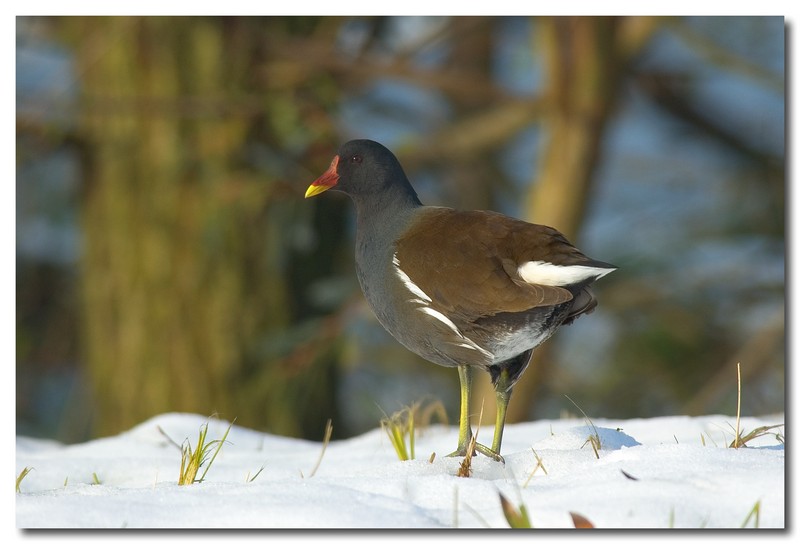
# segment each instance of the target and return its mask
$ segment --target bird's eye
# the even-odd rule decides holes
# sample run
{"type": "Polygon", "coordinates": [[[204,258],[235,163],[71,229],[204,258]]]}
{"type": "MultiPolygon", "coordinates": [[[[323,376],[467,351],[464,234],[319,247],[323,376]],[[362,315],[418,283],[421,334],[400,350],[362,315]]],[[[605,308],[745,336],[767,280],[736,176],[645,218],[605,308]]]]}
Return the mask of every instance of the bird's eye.
{"type": "Polygon", "coordinates": [[[363,159],[361,155],[356,154],[356,155],[351,156],[350,161],[352,163],[362,163],[363,159]]]}

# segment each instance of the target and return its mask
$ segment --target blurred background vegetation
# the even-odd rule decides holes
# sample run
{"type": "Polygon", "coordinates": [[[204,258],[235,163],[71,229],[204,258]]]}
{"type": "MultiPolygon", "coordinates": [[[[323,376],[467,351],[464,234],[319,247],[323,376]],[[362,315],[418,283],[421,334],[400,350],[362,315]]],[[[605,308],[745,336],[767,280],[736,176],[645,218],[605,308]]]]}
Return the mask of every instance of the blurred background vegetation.
{"type": "Polygon", "coordinates": [[[352,137],[376,138],[396,152],[425,204],[490,209],[559,228],[588,254],[621,267],[598,284],[599,310],[561,331],[538,352],[512,400],[508,421],[558,417],[573,408],[566,394],[594,418],[735,412],[737,362],[742,364],[745,414],[781,413],[785,408],[785,161],[785,27],[783,17],[604,18],[331,17],[17,18],[16,83],[16,352],[17,432],[71,442],[122,431],[165,410],[214,414],[262,431],[319,439],[329,417],[339,439],[376,427],[381,416],[422,398],[441,399],[454,419],[458,401],[457,374],[418,359],[385,334],[363,302],[353,269],[353,216],[350,202],[336,195],[305,201],[302,192],[327,166],[339,145],[352,137]]]}

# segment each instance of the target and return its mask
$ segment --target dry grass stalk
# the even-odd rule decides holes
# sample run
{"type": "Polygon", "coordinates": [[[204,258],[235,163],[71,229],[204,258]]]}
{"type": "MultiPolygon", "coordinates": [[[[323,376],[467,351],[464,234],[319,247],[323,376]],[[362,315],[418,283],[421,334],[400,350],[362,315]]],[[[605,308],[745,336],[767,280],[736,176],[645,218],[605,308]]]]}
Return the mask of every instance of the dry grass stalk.
{"type": "Polygon", "coordinates": [[[462,477],[470,477],[472,473],[471,463],[474,456],[477,442],[477,438],[482,421],[483,411],[483,404],[482,404],[480,413],[478,426],[475,432],[470,439],[467,448],[465,456],[458,469],[457,476],[462,477]]]}
{"type": "Polygon", "coordinates": [[[320,465],[328,444],[331,438],[332,434],[332,422],[330,418],[327,421],[323,439],[322,448],[318,459],[309,476],[309,478],[314,476],[316,472],[320,465]]]}

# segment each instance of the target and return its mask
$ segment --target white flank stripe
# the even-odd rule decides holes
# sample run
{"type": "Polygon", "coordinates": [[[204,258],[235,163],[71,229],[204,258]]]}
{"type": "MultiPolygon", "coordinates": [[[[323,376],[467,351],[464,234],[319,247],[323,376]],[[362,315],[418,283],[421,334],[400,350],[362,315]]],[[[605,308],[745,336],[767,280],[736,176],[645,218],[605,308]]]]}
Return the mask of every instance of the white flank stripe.
{"type": "Polygon", "coordinates": [[[529,261],[518,267],[518,272],[524,281],[533,284],[553,286],[563,286],[581,282],[590,279],[598,279],[614,270],[614,268],[600,268],[580,265],[562,266],[542,261],[529,261]]]}
{"type": "Polygon", "coordinates": [[[427,303],[431,302],[431,298],[415,284],[405,272],[400,268],[399,261],[395,253],[393,256],[393,263],[395,267],[395,271],[402,282],[417,298],[420,303],[427,303]]]}
{"type": "Polygon", "coordinates": [[[495,356],[486,350],[485,350],[470,340],[465,338],[466,342],[464,343],[458,343],[454,345],[471,349],[475,350],[481,353],[488,359],[493,361],[495,356]]]}
{"type": "Polygon", "coordinates": [[[419,310],[435,318],[443,323],[451,329],[455,333],[460,337],[464,339],[463,335],[453,322],[442,313],[429,307],[426,306],[419,308],[419,310]]]}
{"type": "Polygon", "coordinates": [[[469,338],[465,337],[452,321],[443,314],[427,306],[424,306],[417,309],[437,319],[446,325],[464,341],[463,343],[455,343],[455,345],[475,350],[480,352],[489,359],[493,359],[493,355],[489,352],[479,346],[469,338]]]}
{"type": "Polygon", "coordinates": [[[475,350],[481,353],[488,359],[493,359],[493,355],[489,352],[479,346],[469,338],[465,337],[455,324],[446,316],[428,305],[432,300],[423,290],[419,288],[401,268],[396,253],[393,256],[393,264],[397,275],[405,286],[414,296],[409,301],[421,305],[417,309],[443,323],[459,337],[464,342],[455,343],[455,345],[475,350]]]}

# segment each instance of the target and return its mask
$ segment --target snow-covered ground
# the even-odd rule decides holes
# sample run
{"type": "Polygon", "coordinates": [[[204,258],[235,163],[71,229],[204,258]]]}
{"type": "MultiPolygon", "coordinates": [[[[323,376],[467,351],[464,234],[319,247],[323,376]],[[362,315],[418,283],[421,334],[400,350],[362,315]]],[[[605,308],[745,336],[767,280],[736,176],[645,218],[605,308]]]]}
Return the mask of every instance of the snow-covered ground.
{"type": "MultiPolygon", "coordinates": [[[[597,528],[733,528],[756,525],[764,529],[785,527],[785,446],[773,435],[764,436],[737,450],[727,447],[733,437],[734,417],[718,416],[592,421],[602,441],[598,459],[586,439],[593,430],[584,420],[556,420],[508,425],[503,442],[505,466],[480,455],[473,459],[471,478],[456,477],[462,459],[445,457],[456,446],[457,428],[433,425],[416,438],[416,460],[400,462],[381,428],[351,439],[330,442],[315,473],[311,475],[322,450],[322,443],[279,437],[235,426],[202,483],[177,486],[181,452],[158,429],[179,443],[188,438],[193,445],[206,418],[198,415],[170,413],[153,418],[120,435],[69,446],[47,441],[17,436],[16,473],[33,466],[16,493],[16,524],[23,528],[508,528],[499,497],[501,493],[515,506],[525,505],[533,528],[573,528],[571,513],[582,515],[597,528]]],[[[784,422],[782,416],[741,419],[744,431],[784,422]]],[[[221,438],[229,423],[210,419],[207,440],[221,438]]],[[[482,427],[479,438],[491,437],[492,427],[482,427]]],[[[773,430],[785,435],[784,427],[773,430]]]]}

